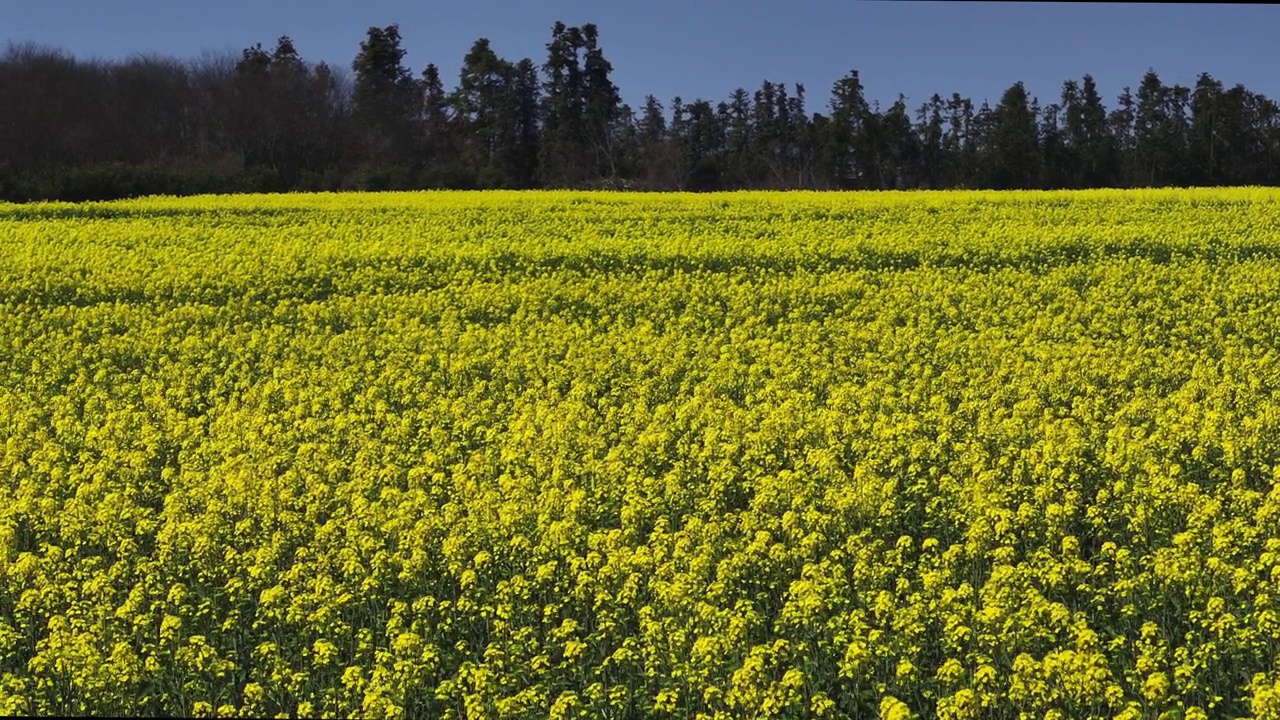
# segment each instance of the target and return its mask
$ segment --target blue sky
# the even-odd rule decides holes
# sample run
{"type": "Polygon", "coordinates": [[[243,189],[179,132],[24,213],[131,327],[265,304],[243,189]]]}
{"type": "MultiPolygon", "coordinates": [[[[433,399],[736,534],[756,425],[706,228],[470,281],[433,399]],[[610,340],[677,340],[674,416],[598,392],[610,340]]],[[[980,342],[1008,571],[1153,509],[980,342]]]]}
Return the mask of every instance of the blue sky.
{"type": "Polygon", "coordinates": [[[462,57],[475,38],[488,36],[498,54],[513,60],[529,56],[541,64],[553,22],[595,23],[625,100],[635,106],[650,92],[666,103],[674,96],[723,100],[735,87],[757,88],[763,79],[806,85],[811,112],[825,107],[831,84],[850,69],[858,68],[869,96],[888,105],[901,91],[914,109],[936,91],[945,97],[954,91],[993,104],[1012,82],[1020,80],[1046,104],[1058,98],[1063,80],[1091,72],[1110,106],[1123,86],[1135,87],[1149,66],[1167,82],[1191,85],[1204,70],[1230,85],[1237,83],[1280,99],[1280,6],[1118,3],[907,2],[890,0],[667,0],[487,0],[1,0],[0,32],[9,40],[55,45],[81,57],[116,58],[139,52],[187,57],[238,50],[258,42],[269,47],[280,34],[291,35],[303,57],[348,68],[369,25],[400,24],[409,67],[417,74],[429,61],[438,64],[451,88],[462,57]]]}

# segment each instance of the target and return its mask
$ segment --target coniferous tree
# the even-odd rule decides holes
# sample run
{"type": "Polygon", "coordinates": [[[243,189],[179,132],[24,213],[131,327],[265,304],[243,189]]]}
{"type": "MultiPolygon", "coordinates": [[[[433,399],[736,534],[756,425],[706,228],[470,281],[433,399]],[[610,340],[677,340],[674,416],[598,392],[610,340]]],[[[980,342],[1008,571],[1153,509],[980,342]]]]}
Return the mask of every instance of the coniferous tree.
{"type": "Polygon", "coordinates": [[[945,187],[950,161],[944,142],[945,134],[944,104],[940,95],[935,93],[927,103],[921,105],[917,112],[916,119],[917,142],[920,153],[921,176],[920,181],[922,187],[933,189],[945,187]]]}
{"type": "Polygon", "coordinates": [[[921,173],[918,139],[914,132],[904,96],[900,96],[880,118],[878,138],[880,146],[877,156],[880,162],[879,174],[881,187],[885,189],[905,189],[918,186],[921,173]]]}
{"type": "Polygon", "coordinates": [[[949,163],[945,186],[955,188],[973,187],[976,181],[977,145],[974,128],[974,108],[971,100],[965,98],[954,92],[946,104],[948,116],[948,128],[944,141],[944,147],[949,163]]]}
{"type": "Polygon", "coordinates": [[[1081,95],[1081,108],[1078,131],[1074,139],[1077,144],[1081,168],[1081,185],[1087,187],[1104,187],[1113,185],[1118,181],[1117,152],[1116,143],[1107,121],[1107,112],[1092,76],[1086,73],[1082,78],[1081,95]]]}
{"type": "Polygon", "coordinates": [[[699,191],[721,189],[721,164],[724,139],[720,122],[710,102],[699,99],[687,104],[681,104],[677,122],[673,122],[673,134],[682,156],[682,165],[685,170],[683,183],[688,189],[699,191]]]}
{"type": "Polygon", "coordinates": [[[553,26],[551,42],[547,44],[548,57],[542,68],[545,76],[543,89],[541,167],[544,178],[550,183],[560,185],[575,185],[582,182],[585,172],[585,159],[583,155],[585,112],[582,101],[585,85],[580,57],[580,49],[583,43],[580,29],[557,21],[553,26]]]}
{"type": "Polygon", "coordinates": [[[591,162],[587,170],[595,177],[616,178],[618,172],[617,163],[619,149],[617,142],[619,120],[624,117],[619,89],[611,80],[612,65],[605,57],[599,45],[598,27],[589,23],[581,26],[583,58],[583,78],[584,138],[591,162]]]}
{"type": "Polygon", "coordinates": [[[428,187],[447,186],[451,181],[458,182],[452,176],[457,164],[458,145],[451,113],[450,98],[444,87],[438,67],[434,64],[428,64],[422,74],[419,84],[421,95],[421,109],[419,143],[421,160],[424,166],[424,185],[428,187]]]}
{"type": "MultiPolygon", "coordinates": [[[[653,95],[646,95],[643,111],[637,127],[638,157],[638,184],[643,190],[674,189],[682,185],[678,163],[679,152],[670,136],[663,106],[653,95]]],[[[679,107],[679,98],[675,99],[672,107],[679,107]]]]}
{"type": "Polygon", "coordinates": [[[751,119],[751,104],[749,92],[742,88],[737,88],[731,95],[727,103],[723,103],[724,109],[721,121],[724,126],[725,140],[725,178],[727,183],[735,187],[754,187],[758,181],[758,173],[752,151],[753,137],[751,119]]]}
{"type": "Polygon", "coordinates": [[[1134,164],[1138,172],[1137,183],[1146,186],[1161,186],[1183,184],[1187,162],[1186,144],[1190,129],[1186,114],[1190,96],[1189,89],[1181,86],[1166,86],[1152,69],[1144,75],[1138,89],[1134,125],[1134,164]]]}
{"type": "Polygon", "coordinates": [[[1117,98],[1117,107],[1108,114],[1108,124],[1116,144],[1119,161],[1119,177],[1121,186],[1131,187],[1139,184],[1140,170],[1137,162],[1136,145],[1136,102],[1130,89],[1127,85],[1117,98]]]}
{"type": "Polygon", "coordinates": [[[508,99],[509,114],[513,125],[509,138],[509,146],[504,148],[503,163],[515,187],[526,188],[534,187],[537,182],[539,151],[539,121],[540,85],[536,66],[531,59],[525,58],[509,68],[508,99]]]}
{"type": "Polygon", "coordinates": [[[616,141],[619,131],[616,124],[622,116],[620,93],[610,79],[612,68],[599,45],[598,29],[592,24],[571,28],[558,21],[552,28],[552,40],[548,45],[548,59],[543,66],[544,76],[542,168],[548,180],[554,183],[575,186],[587,185],[601,178],[616,175],[621,150],[616,141]]]}
{"type": "Polygon", "coordinates": [[[421,101],[418,88],[410,72],[402,63],[406,52],[402,47],[399,26],[394,24],[382,28],[370,27],[352,66],[355,76],[353,103],[353,118],[363,133],[367,156],[375,165],[409,165],[413,160],[414,121],[421,101]]]}
{"type": "Polygon", "coordinates": [[[786,141],[785,116],[779,117],[779,108],[785,113],[786,101],[785,87],[765,79],[753,97],[753,151],[764,169],[766,177],[763,181],[765,187],[781,187],[786,181],[783,153],[786,141]]]}
{"type": "Polygon", "coordinates": [[[787,113],[787,172],[790,177],[790,187],[797,188],[813,187],[819,152],[819,141],[814,131],[814,122],[806,110],[806,91],[804,85],[795,83],[793,94],[788,98],[787,113]]]}
{"type": "Polygon", "coordinates": [[[1032,108],[1031,101],[1022,82],[1015,82],[1003,95],[999,104],[990,114],[990,124],[988,138],[988,152],[985,158],[987,185],[999,189],[1026,188],[1036,187],[1040,172],[1041,158],[1038,147],[1038,132],[1036,115],[1032,108]]]}
{"type": "Polygon", "coordinates": [[[458,86],[451,97],[455,123],[462,138],[462,158],[480,187],[516,186],[521,187],[532,186],[536,177],[538,146],[537,129],[538,85],[535,66],[528,59],[515,65],[501,58],[493,51],[489,39],[481,38],[475,42],[464,59],[458,86]]]}
{"type": "Polygon", "coordinates": [[[1117,160],[1117,145],[1107,113],[1092,77],[1086,74],[1080,84],[1071,79],[1064,83],[1062,95],[1062,125],[1065,157],[1064,166],[1065,176],[1061,184],[1066,187],[1102,187],[1116,184],[1120,181],[1117,160]]]}
{"type": "Polygon", "coordinates": [[[822,160],[823,172],[831,186],[848,189],[868,187],[869,181],[866,162],[862,152],[871,110],[865,96],[858,72],[853,70],[833,85],[829,107],[829,120],[826,125],[826,135],[822,160]]]}
{"type": "Polygon", "coordinates": [[[1056,103],[1052,103],[1038,111],[1038,143],[1041,160],[1040,164],[1041,172],[1037,186],[1044,188],[1066,187],[1071,173],[1070,162],[1070,154],[1062,121],[1063,107],[1056,103]]]}

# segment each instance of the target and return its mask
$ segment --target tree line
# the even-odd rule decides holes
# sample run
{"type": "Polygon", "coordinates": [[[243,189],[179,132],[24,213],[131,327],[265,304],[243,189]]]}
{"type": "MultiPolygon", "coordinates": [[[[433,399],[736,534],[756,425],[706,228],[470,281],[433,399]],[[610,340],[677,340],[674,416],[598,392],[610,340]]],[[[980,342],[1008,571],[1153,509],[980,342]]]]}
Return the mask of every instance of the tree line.
{"type": "Polygon", "coordinates": [[[281,37],[270,50],[256,44],[239,54],[186,61],[154,55],[111,61],[82,61],[56,49],[10,42],[0,65],[0,200],[103,199],[143,194],[257,191],[453,188],[601,188],[650,190],[996,188],[1059,188],[1280,184],[1280,107],[1262,95],[1201,73],[1192,87],[1167,84],[1150,69],[1134,91],[1126,87],[1109,109],[1090,76],[1066,81],[1054,102],[1042,105],[1019,81],[1008,88],[994,107],[959,95],[935,95],[913,110],[902,96],[886,107],[867,99],[857,70],[836,81],[822,111],[812,111],[803,85],[763,81],[756,90],[737,88],[724,101],[646,98],[638,110],[623,102],[594,24],[571,26],[556,22],[543,61],[505,59],[482,37],[471,46],[451,90],[433,63],[417,74],[406,67],[399,26],[370,27],[349,69],[303,60],[290,37],[281,37]]]}

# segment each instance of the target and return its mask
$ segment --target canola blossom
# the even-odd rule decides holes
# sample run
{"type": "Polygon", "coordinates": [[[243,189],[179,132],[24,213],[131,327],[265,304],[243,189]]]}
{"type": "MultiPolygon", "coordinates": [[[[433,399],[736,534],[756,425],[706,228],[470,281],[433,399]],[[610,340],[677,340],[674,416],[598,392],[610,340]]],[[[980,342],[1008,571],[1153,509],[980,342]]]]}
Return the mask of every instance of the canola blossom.
{"type": "Polygon", "coordinates": [[[0,206],[0,714],[48,714],[417,718],[1280,718],[1280,189],[658,195],[540,192],[239,196],[0,206]]]}

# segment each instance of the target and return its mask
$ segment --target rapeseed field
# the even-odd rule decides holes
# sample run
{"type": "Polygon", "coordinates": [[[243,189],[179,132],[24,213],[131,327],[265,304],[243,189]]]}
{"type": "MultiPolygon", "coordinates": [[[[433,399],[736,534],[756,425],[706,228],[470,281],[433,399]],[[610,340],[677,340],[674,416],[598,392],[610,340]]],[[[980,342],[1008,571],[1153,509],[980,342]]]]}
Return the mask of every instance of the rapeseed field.
{"type": "Polygon", "coordinates": [[[516,718],[1280,718],[1280,189],[1047,192],[626,194],[541,192],[240,196],[0,206],[0,714],[516,718]]]}

